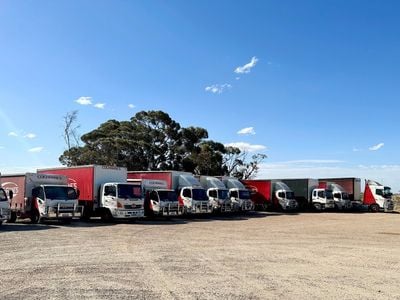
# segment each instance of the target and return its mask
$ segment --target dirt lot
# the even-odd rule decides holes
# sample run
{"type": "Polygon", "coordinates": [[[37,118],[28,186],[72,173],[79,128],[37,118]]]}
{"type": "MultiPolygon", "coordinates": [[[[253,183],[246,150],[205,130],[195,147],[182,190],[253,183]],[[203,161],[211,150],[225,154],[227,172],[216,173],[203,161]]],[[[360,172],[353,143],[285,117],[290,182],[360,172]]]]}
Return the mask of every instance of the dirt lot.
{"type": "Polygon", "coordinates": [[[75,222],[65,226],[56,224],[34,225],[20,223],[16,224],[4,224],[0,229],[1,276],[0,299],[282,299],[400,299],[400,214],[368,213],[305,213],[294,215],[284,215],[268,213],[252,213],[243,216],[145,221],[104,225],[97,221],[89,223],[75,222]]]}

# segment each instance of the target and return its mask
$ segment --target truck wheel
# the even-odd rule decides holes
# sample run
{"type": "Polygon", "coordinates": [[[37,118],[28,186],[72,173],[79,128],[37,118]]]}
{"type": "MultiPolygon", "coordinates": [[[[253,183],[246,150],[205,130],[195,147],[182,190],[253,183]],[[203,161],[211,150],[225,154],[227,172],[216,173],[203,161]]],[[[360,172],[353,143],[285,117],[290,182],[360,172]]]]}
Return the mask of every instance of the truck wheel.
{"type": "Polygon", "coordinates": [[[379,205],[375,204],[372,204],[370,207],[370,211],[376,213],[374,212],[379,212],[380,208],[379,209],[379,205]]]}
{"type": "Polygon", "coordinates": [[[31,218],[31,223],[34,224],[38,224],[40,221],[40,215],[39,211],[35,210],[34,210],[31,215],[30,220],[31,218]]]}
{"type": "Polygon", "coordinates": [[[314,207],[316,211],[321,211],[322,209],[322,207],[320,203],[316,203],[315,202],[314,207]]]}
{"type": "Polygon", "coordinates": [[[8,219],[7,223],[15,223],[17,218],[17,216],[16,212],[11,212],[11,216],[9,220],[8,219]]]}
{"type": "Polygon", "coordinates": [[[113,219],[113,217],[109,209],[105,209],[102,213],[101,218],[103,222],[111,222],[113,219]]]}

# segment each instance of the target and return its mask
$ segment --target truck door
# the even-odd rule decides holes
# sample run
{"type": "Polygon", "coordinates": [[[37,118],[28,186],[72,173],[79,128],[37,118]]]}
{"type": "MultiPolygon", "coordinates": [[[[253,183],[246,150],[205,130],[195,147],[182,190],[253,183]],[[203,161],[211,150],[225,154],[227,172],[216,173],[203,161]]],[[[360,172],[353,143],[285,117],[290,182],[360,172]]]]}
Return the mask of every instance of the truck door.
{"type": "Polygon", "coordinates": [[[105,185],[104,188],[103,199],[102,203],[104,207],[108,207],[116,208],[116,186],[114,185],[105,185]]]}
{"type": "Polygon", "coordinates": [[[39,211],[40,216],[42,216],[45,214],[46,210],[46,200],[43,187],[37,187],[32,190],[32,195],[33,197],[32,202],[33,200],[32,207],[33,205],[32,209],[35,208],[39,211]]]}

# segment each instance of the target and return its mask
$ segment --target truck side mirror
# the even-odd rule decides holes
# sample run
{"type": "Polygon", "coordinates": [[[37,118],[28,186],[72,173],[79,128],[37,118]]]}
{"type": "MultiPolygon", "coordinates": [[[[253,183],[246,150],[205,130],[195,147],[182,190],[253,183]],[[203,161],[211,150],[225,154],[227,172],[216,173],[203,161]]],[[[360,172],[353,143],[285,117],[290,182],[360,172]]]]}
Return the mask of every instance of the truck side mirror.
{"type": "Polygon", "coordinates": [[[78,200],[80,196],[80,191],[78,188],[76,191],[77,195],[78,200]]]}
{"type": "Polygon", "coordinates": [[[11,200],[13,197],[13,191],[11,190],[9,190],[9,199],[11,200]]]}

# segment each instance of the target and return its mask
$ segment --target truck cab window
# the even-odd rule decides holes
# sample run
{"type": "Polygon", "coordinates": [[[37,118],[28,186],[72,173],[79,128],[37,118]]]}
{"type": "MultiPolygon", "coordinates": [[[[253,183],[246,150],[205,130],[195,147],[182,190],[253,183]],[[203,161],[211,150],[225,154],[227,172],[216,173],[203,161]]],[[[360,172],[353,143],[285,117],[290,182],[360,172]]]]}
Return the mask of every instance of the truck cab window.
{"type": "Polygon", "coordinates": [[[319,191],[318,193],[318,197],[323,198],[325,198],[325,192],[323,191],[319,191]]]}
{"type": "Polygon", "coordinates": [[[6,201],[7,199],[6,194],[4,190],[0,190],[0,201],[6,201]]]}
{"type": "Polygon", "coordinates": [[[376,189],[376,195],[383,196],[383,190],[381,189],[376,189]]]}
{"type": "Polygon", "coordinates": [[[218,197],[217,192],[216,190],[213,190],[209,191],[209,196],[215,198],[217,198],[218,197]]]}
{"type": "Polygon", "coordinates": [[[341,194],[339,193],[335,193],[333,194],[334,198],[342,199],[341,198],[341,194]]]}
{"type": "Polygon", "coordinates": [[[116,190],[115,186],[105,186],[104,191],[104,195],[107,196],[116,196],[116,190]]]}
{"type": "Polygon", "coordinates": [[[191,190],[189,189],[184,189],[183,192],[183,196],[186,197],[191,198],[191,190]]]}
{"type": "Polygon", "coordinates": [[[283,192],[279,192],[278,195],[279,198],[285,198],[285,193],[283,192]]]}
{"type": "Polygon", "coordinates": [[[238,191],[233,191],[230,193],[230,197],[238,198],[239,196],[238,195],[238,191]]]}
{"type": "Polygon", "coordinates": [[[37,187],[32,190],[32,196],[35,197],[42,199],[45,199],[45,197],[44,193],[43,188],[39,187],[37,187]]]}
{"type": "Polygon", "coordinates": [[[150,199],[157,202],[159,201],[158,198],[157,192],[153,191],[150,193],[150,199]]]}

